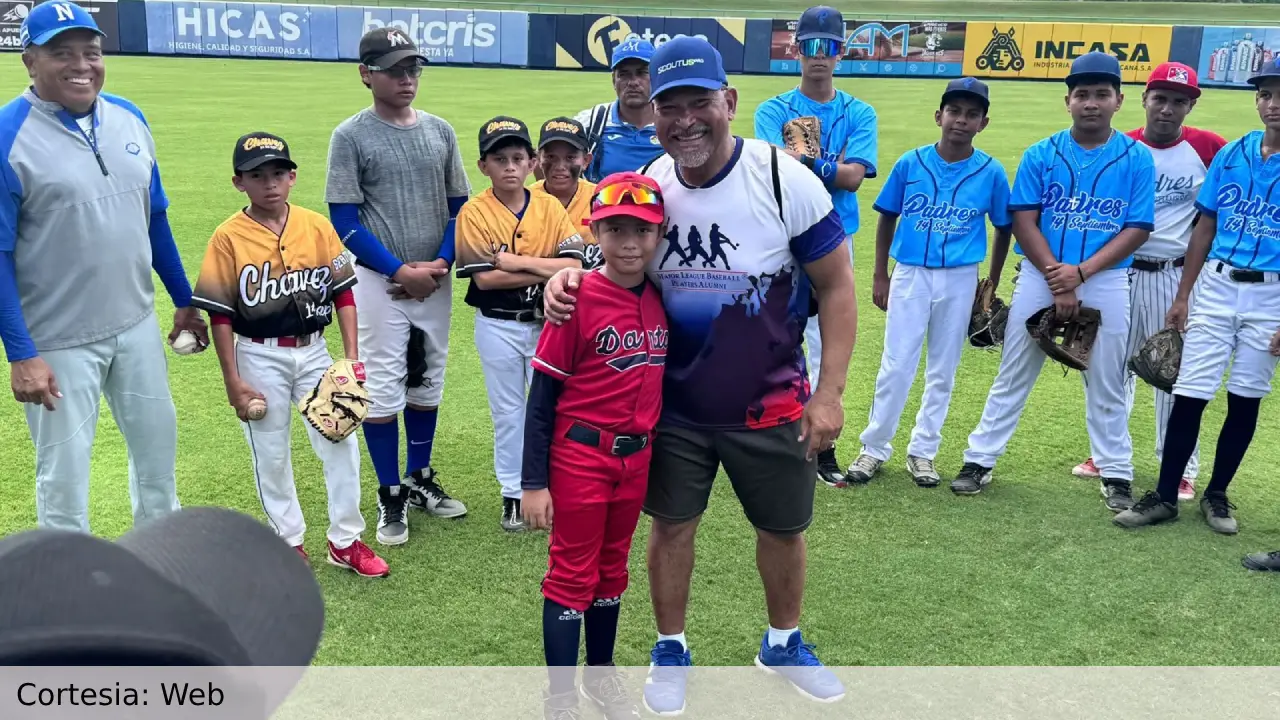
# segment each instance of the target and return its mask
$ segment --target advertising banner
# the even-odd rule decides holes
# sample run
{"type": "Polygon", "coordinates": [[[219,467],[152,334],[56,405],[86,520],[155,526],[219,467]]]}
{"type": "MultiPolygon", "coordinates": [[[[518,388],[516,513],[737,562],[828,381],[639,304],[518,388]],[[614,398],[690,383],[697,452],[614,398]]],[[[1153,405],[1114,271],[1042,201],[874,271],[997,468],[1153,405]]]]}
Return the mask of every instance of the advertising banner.
{"type": "MultiPolygon", "coordinates": [[[[965,51],[966,23],[939,21],[909,22],[875,22],[859,23],[846,21],[845,54],[836,69],[836,75],[867,75],[955,77],[961,74],[965,51]]],[[[794,39],[796,20],[774,20],[770,56],[770,72],[785,74],[799,74],[800,65],[794,39]]]]}
{"type": "MultiPolygon", "coordinates": [[[[0,51],[22,51],[20,36],[21,26],[31,9],[39,1],[27,0],[0,1],[0,51]]],[[[114,53],[120,51],[118,9],[116,0],[87,0],[77,3],[91,13],[99,27],[106,34],[102,41],[104,53],[114,53]]]]}
{"type": "Polygon", "coordinates": [[[1273,62],[1280,53],[1280,27],[1217,27],[1205,26],[1203,32],[1197,73],[1203,86],[1248,88],[1247,79],[1260,70],[1265,64],[1273,62]]]}
{"type": "Polygon", "coordinates": [[[1062,23],[1008,23],[968,22],[966,31],[964,74],[980,77],[1058,79],[1065,78],[1074,59],[1094,50],[1110,53],[1120,60],[1124,82],[1142,82],[1158,64],[1169,60],[1173,27],[1161,25],[1117,25],[1062,23]]]}

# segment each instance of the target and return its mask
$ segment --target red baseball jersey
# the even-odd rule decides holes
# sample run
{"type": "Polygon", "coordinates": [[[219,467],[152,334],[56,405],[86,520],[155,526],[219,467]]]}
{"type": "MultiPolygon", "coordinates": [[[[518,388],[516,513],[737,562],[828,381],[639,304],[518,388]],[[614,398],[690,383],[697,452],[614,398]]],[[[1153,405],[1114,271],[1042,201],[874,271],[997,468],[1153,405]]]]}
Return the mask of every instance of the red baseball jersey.
{"type": "Polygon", "coordinates": [[[669,332],[665,311],[657,288],[646,279],[641,292],[621,287],[597,271],[584,274],[577,296],[576,310],[563,325],[548,324],[543,328],[532,363],[533,368],[565,383],[556,406],[557,414],[566,415],[598,429],[617,434],[646,434],[656,427],[662,407],[662,384],[669,332]]]}

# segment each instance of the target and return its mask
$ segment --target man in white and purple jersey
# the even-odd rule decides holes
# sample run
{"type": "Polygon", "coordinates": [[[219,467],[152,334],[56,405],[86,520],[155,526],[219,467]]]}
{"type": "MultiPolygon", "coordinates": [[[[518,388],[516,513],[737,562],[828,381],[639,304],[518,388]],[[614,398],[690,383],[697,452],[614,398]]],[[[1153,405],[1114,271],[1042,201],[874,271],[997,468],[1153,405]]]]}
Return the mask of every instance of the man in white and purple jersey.
{"type": "MultiPolygon", "coordinates": [[[[1146,126],[1127,132],[1128,136],[1145,144],[1153,156],[1156,172],[1155,227],[1149,238],[1135,253],[1130,272],[1130,329],[1126,357],[1132,356],[1147,339],[1165,327],[1165,317],[1174,300],[1182,277],[1186,251],[1193,227],[1200,215],[1195,206],[1195,200],[1214,157],[1227,141],[1216,133],[1182,124],[1201,94],[1195,71],[1185,64],[1169,62],[1160,65],[1151,74],[1142,97],[1146,116],[1146,126]]],[[[1172,395],[1155,388],[1156,458],[1163,458],[1166,427],[1173,403],[1172,395]]],[[[1197,443],[1181,480],[1178,493],[1180,501],[1194,498],[1199,456],[1197,443]]],[[[1072,469],[1078,477],[1097,478],[1099,473],[1092,456],[1072,469]]],[[[1136,377],[1130,374],[1127,379],[1127,410],[1131,415],[1136,389],[1136,377]]]]}

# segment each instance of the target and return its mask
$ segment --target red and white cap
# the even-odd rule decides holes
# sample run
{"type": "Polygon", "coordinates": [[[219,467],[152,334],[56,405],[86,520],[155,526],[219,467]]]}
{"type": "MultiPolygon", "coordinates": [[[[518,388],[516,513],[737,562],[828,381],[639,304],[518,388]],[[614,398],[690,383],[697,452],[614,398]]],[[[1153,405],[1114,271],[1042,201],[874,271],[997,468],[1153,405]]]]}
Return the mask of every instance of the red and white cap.
{"type": "Polygon", "coordinates": [[[1156,67],[1150,75],[1146,85],[1146,89],[1165,89],[1184,94],[1190,98],[1195,99],[1200,96],[1201,92],[1195,70],[1183,63],[1171,62],[1165,62],[1156,67]]]}

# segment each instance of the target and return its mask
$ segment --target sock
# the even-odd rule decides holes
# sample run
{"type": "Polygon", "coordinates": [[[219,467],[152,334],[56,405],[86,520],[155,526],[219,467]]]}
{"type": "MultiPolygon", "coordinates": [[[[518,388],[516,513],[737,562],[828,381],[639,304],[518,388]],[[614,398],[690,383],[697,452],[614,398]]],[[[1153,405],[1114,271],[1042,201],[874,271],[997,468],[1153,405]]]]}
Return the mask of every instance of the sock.
{"type": "Polygon", "coordinates": [[[433,443],[437,424],[438,410],[424,411],[406,407],[404,414],[405,432],[408,445],[407,452],[405,475],[430,467],[433,443]]]}
{"type": "Polygon", "coordinates": [[[575,685],[576,670],[583,613],[566,607],[548,598],[544,598],[543,615],[543,631],[544,653],[549,675],[550,693],[554,695],[572,691],[575,685]]]}
{"type": "Polygon", "coordinates": [[[1205,491],[1207,493],[1224,493],[1239,467],[1255,433],[1260,404],[1260,398],[1248,398],[1228,393],[1228,411],[1218,441],[1211,481],[1205,491]]]}
{"type": "Polygon", "coordinates": [[[620,597],[596,599],[586,612],[584,618],[584,627],[587,665],[591,666],[612,664],[620,610],[620,597]]]}
{"type": "Polygon", "coordinates": [[[677,641],[686,651],[689,649],[686,642],[685,633],[682,632],[674,635],[668,635],[659,633],[658,638],[658,642],[669,641],[677,641]]]}
{"type": "Polygon", "coordinates": [[[798,630],[798,628],[784,629],[777,629],[770,625],[768,629],[768,644],[771,646],[780,646],[785,647],[791,635],[798,630]]]}
{"type": "Polygon", "coordinates": [[[392,421],[387,423],[363,423],[363,427],[366,443],[375,472],[381,486],[395,486],[401,484],[401,475],[399,469],[399,428],[394,416],[392,421]]]}
{"type": "Polygon", "coordinates": [[[1183,396],[1175,396],[1167,425],[1165,446],[1156,491],[1164,502],[1176,504],[1178,487],[1199,436],[1202,414],[1209,401],[1183,396]]]}

